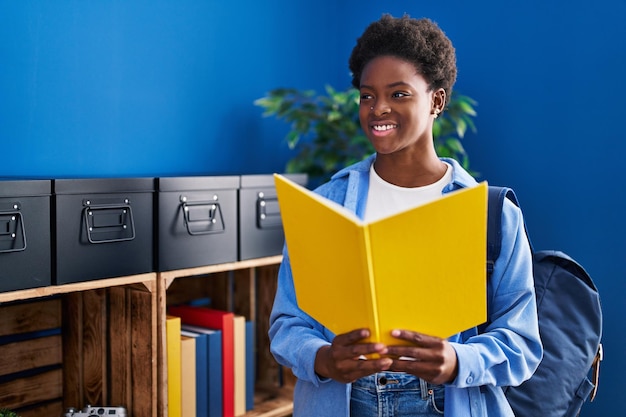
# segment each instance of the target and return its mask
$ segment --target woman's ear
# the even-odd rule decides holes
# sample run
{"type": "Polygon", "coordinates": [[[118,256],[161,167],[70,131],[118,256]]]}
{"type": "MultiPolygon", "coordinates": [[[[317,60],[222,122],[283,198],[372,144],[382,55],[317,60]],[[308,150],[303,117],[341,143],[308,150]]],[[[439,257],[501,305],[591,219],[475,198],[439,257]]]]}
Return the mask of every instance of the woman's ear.
{"type": "Polygon", "coordinates": [[[443,112],[445,108],[446,98],[446,92],[443,88],[439,88],[433,92],[432,96],[431,111],[436,117],[443,112]]]}

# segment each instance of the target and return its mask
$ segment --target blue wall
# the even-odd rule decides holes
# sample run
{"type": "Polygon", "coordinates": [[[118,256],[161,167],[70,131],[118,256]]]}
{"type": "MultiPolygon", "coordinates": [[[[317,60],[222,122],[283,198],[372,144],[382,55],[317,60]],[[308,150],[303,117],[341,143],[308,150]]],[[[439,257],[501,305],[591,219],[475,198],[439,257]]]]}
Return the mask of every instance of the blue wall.
{"type": "Polygon", "coordinates": [[[384,12],[432,17],[447,32],[457,48],[459,71],[457,89],[479,101],[478,133],[465,140],[473,168],[492,183],[514,186],[521,200],[535,248],[561,248],[584,264],[600,288],[605,312],[605,358],[599,395],[595,403],[585,406],[584,416],[626,415],[626,405],[617,400],[626,389],[623,376],[626,369],[626,337],[624,329],[626,283],[626,223],[623,219],[625,197],[617,168],[626,151],[622,125],[626,87],[626,3],[622,0],[551,2],[535,0],[514,3],[491,0],[432,2],[389,1],[380,6],[359,0],[269,1],[165,0],[93,0],[59,1],[0,0],[0,176],[153,176],[232,173],[266,173],[281,170],[291,154],[282,140],[287,128],[279,121],[264,118],[252,101],[278,85],[321,90],[327,83],[343,89],[349,85],[347,58],[355,40],[366,25],[384,12]]]}
{"type": "Polygon", "coordinates": [[[280,84],[318,88],[337,79],[335,38],[337,29],[326,17],[332,6],[320,7],[316,2],[256,1],[147,0],[143,1],[102,0],[18,1],[0,0],[0,134],[4,155],[0,175],[59,176],[118,176],[272,172],[283,166],[289,150],[282,141],[285,131],[276,132],[279,122],[261,119],[261,109],[252,105],[254,100],[280,84]],[[325,56],[329,64],[320,66],[319,58],[325,56]]]}

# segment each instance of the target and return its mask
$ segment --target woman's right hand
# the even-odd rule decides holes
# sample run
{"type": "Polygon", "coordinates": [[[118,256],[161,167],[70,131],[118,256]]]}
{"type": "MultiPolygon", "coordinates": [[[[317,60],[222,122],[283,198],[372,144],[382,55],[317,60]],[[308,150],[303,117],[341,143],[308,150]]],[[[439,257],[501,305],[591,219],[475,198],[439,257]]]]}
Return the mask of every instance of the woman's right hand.
{"type": "Polygon", "coordinates": [[[387,351],[387,347],[380,343],[358,343],[370,336],[369,329],[359,329],[335,336],[331,345],[324,346],[318,350],[315,360],[315,371],[319,376],[329,378],[344,383],[350,383],[362,377],[390,369],[393,362],[391,358],[382,357],[387,351]]]}

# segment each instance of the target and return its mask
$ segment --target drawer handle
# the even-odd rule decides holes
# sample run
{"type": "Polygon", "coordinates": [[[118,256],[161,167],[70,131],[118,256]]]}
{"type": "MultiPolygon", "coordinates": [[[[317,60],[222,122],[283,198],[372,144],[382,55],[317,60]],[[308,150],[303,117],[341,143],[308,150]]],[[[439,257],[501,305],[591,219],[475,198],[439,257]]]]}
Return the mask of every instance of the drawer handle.
{"type": "Polygon", "coordinates": [[[84,208],[83,213],[84,222],[89,242],[93,244],[108,243],[128,241],[135,239],[135,230],[132,210],[129,204],[109,205],[90,205],[84,208]]]}
{"type": "Polygon", "coordinates": [[[203,201],[189,202],[184,196],[181,200],[181,208],[183,212],[183,220],[188,234],[194,236],[221,233],[225,233],[225,227],[220,204],[216,200],[212,201],[203,201]]]}
{"type": "Polygon", "coordinates": [[[280,214],[280,210],[277,197],[271,197],[265,196],[262,192],[257,195],[256,210],[256,225],[258,229],[277,229],[282,228],[282,222],[280,214]]]}
{"type": "Polygon", "coordinates": [[[27,248],[24,219],[20,211],[19,212],[20,207],[17,203],[12,205],[13,210],[7,211],[0,211],[0,253],[7,253],[23,251],[27,248]]]}

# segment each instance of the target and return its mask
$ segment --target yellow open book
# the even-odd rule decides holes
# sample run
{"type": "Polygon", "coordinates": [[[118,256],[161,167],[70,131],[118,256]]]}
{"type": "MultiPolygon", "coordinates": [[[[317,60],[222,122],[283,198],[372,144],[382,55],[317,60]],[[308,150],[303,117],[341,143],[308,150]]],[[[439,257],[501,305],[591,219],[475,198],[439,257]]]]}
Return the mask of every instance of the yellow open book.
{"type": "Polygon", "coordinates": [[[434,201],[367,224],[345,208],[275,173],[275,182],[299,307],[337,335],[359,328],[370,328],[370,341],[388,344],[401,344],[389,335],[392,329],[406,329],[445,338],[486,321],[486,252],[487,184],[451,192],[434,201]]]}

